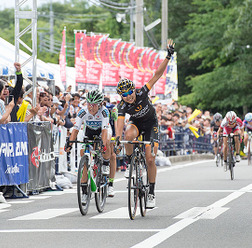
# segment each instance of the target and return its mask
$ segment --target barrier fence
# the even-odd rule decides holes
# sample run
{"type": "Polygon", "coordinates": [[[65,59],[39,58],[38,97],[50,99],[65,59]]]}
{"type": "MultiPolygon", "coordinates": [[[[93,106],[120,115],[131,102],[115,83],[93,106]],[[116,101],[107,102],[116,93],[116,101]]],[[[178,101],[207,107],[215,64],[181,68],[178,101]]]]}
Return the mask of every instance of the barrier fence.
{"type": "Polygon", "coordinates": [[[159,148],[166,156],[177,155],[184,155],[198,153],[213,153],[213,147],[211,143],[211,136],[210,134],[202,136],[198,138],[195,137],[189,129],[177,128],[174,135],[174,139],[168,139],[166,134],[160,134],[160,137],[159,148]]]}
{"type": "MultiPolygon", "coordinates": [[[[35,123],[9,123],[0,125],[0,186],[15,186],[23,196],[27,197],[26,193],[34,193],[51,186],[49,182],[54,180],[54,166],[55,160],[53,148],[51,126],[50,122],[37,122],[35,123]],[[23,192],[19,186],[24,184],[27,186],[23,192]]],[[[9,197],[16,197],[13,190],[13,195],[9,197]]]]}

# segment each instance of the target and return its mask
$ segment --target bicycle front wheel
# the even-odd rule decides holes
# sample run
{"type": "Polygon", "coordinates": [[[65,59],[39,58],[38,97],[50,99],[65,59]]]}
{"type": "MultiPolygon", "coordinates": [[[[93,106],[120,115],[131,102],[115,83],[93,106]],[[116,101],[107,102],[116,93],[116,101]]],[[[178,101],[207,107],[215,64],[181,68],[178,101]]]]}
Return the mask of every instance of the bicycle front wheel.
{"type": "Polygon", "coordinates": [[[138,176],[137,164],[138,160],[136,156],[134,154],[131,160],[129,171],[128,186],[128,206],[129,216],[132,221],[135,218],[137,210],[137,206],[139,197],[138,176]]]}
{"type": "Polygon", "coordinates": [[[86,200],[84,204],[83,201],[83,193],[82,188],[84,184],[81,183],[81,179],[83,174],[83,171],[84,167],[88,168],[88,160],[86,156],[83,156],[80,161],[78,170],[77,181],[77,195],[79,208],[82,215],[86,215],[88,211],[91,195],[91,188],[90,181],[89,179],[85,185],[87,193],[86,196],[86,200]]]}
{"type": "Polygon", "coordinates": [[[144,217],[146,214],[146,206],[147,198],[149,191],[149,184],[148,173],[147,166],[145,160],[145,158],[141,157],[140,167],[142,171],[140,171],[140,179],[142,186],[139,193],[140,205],[140,211],[142,216],[144,217]]]}
{"type": "Polygon", "coordinates": [[[98,174],[96,178],[97,192],[95,193],[95,197],[96,207],[99,213],[103,212],[105,206],[107,194],[107,189],[108,183],[107,176],[103,175],[102,176],[101,169],[101,165],[98,165],[98,174]]]}

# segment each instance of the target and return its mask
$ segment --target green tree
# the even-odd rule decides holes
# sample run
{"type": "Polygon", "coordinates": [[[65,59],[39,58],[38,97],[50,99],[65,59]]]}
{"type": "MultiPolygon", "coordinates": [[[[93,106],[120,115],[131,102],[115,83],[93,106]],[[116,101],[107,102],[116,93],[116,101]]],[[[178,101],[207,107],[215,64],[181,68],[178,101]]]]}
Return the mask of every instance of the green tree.
{"type": "Polygon", "coordinates": [[[241,113],[244,106],[252,106],[252,102],[251,95],[252,91],[249,86],[251,83],[251,49],[247,49],[248,45],[251,41],[251,32],[248,27],[251,27],[251,9],[252,5],[251,1],[245,0],[241,5],[241,1],[228,1],[196,0],[192,3],[197,7],[197,12],[191,14],[185,31],[183,35],[188,37],[188,43],[180,52],[185,56],[187,56],[198,64],[196,75],[189,75],[186,83],[191,89],[191,93],[183,96],[180,99],[182,103],[205,109],[209,109],[221,111],[226,111],[232,109],[241,113]]]}

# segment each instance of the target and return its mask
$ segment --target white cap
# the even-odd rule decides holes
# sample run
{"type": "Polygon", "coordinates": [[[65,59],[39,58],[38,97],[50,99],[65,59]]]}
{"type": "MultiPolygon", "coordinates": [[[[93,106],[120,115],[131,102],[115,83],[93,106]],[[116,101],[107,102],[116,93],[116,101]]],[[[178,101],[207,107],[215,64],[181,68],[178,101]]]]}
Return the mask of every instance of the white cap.
{"type": "Polygon", "coordinates": [[[61,102],[60,102],[56,96],[53,96],[53,104],[57,104],[61,105],[63,103],[61,102]]]}

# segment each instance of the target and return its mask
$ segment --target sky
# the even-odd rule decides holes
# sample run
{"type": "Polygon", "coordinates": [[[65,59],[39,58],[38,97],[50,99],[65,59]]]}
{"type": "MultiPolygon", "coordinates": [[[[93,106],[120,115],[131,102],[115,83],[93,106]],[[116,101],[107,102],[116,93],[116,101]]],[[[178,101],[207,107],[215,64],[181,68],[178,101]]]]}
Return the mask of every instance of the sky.
{"type": "MultiPolygon", "coordinates": [[[[0,0],[0,10],[2,10],[6,8],[15,8],[15,0],[0,0]]],[[[51,1],[54,2],[59,2],[63,3],[68,1],[66,0],[37,0],[37,6],[39,6],[45,3],[50,3],[51,1]]],[[[32,4],[33,0],[27,0],[27,5],[26,3],[22,6],[28,6],[32,7],[32,4]]],[[[20,2],[22,1],[20,0],[19,0],[20,2]]]]}

